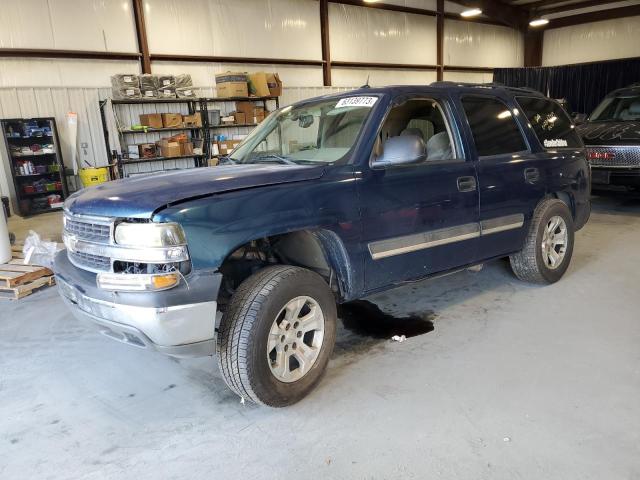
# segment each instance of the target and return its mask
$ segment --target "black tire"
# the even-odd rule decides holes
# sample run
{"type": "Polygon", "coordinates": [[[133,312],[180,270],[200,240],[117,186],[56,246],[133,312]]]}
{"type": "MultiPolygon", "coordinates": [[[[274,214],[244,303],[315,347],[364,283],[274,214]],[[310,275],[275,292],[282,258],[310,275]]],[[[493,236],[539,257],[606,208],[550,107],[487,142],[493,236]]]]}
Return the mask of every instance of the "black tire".
{"type": "Polygon", "coordinates": [[[335,343],[337,318],[335,298],[327,284],[318,274],[302,268],[290,266],[272,266],[263,269],[244,281],[233,295],[219,326],[216,348],[218,365],[225,381],[230,388],[243,399],[273,407],[284,407],[297,402],[307,395],[319,382],[325,370],[335,343]],[[277,316],[288,302],[299,296],[309,296],[320,306],[324,319],[324,336],[319,354],[309,371],[297,381],[286,383],[279,380],[272,372],[267,357],[267,343],[270,330],[277,316]]]}
{"type": "Polygon", "coordinates": [[[572,256],[574,241],[574,225],[572,215],[568,207],[563,201],[556,199],[544,199],[535,210],[524,245],[521,251],[509,257],[512,270],[519,279],[524,281],[541,284],[549,284],[557,282],[565,273],[569,265],[572,256]],[[542,244],[544,231],[550,219],[555,216],[560,216],[564,221],[567,228],[567,243],[564,257],[559,265],[554,268],[550,268],[544,258],[542,244]]]}

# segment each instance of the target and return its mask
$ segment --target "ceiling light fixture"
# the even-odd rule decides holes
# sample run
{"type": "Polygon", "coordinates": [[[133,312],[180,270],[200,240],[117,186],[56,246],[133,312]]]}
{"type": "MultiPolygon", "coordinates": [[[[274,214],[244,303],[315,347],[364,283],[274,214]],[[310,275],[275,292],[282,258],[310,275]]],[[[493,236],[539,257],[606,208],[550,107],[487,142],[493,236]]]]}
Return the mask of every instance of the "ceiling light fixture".
{"type": "Polygon", "coordinates": [[[549,23],[549,20],[546,18],[536,18],[538,19],[534,19],[529,22],[529,25],[533,27],[536,27],[545,25],[549,23]]]}
{"type": "Polygon", "coordinates": [[[482,10],[478,8],[472,8],[474,9],[469,9],[464,11],[460,13],[461,16],[465,18],[474,17],[482,14],[482,10]]]}

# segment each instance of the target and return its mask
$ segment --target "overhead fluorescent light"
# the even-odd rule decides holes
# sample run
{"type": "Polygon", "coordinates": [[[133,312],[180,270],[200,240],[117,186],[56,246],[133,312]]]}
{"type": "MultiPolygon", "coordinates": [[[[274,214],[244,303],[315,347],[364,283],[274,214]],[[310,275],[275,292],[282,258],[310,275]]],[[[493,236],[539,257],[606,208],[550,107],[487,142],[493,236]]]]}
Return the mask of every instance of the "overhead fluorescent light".
{"type": "Polygon", "coordinates": [[[529,25],[533,27],[541,26],[545,25],[549,23],[549,20],[546,18],[536,18],[538,19],[534,19],[529,22],[529,25]]]}
{"type": "Polygon", "coordinates": [[[375,3],[379,1],[380,0],[364,0],[364,3],[375,3]]]}
{"type": "Polygon", "coordinates": [[[464,11],[460,13],[461,16],[467,18],[477,16],[482,14],[482,10],[478,8],[472,8],[474,9],[469,9],[464,11]]]}

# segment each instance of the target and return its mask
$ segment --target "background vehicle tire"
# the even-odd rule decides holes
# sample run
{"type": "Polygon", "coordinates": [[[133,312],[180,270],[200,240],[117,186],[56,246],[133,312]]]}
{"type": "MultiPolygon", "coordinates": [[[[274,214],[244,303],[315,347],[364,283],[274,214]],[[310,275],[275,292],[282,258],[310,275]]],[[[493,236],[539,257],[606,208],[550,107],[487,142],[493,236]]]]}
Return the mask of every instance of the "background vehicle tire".
{"type": "Polygon", "coordinates": [[[545,199],[536,208],[523,249],[519,252],[510,256],[510,264],[515,275],[521,280],[535,283],[546,284],[554,283],[560,279],[568,268],[572,255],[574,240],[574,226],[571,212],[565,203],[557,199],[545,199]]]}
{"type": "Polygon", "coordinates": [[[318,274],[302,268],[290,266],[270,266],[258,272],[244,281],[233,295],[219,326],[216,349],[218,365],[227,385],[237,394],[247,400],[274,407],[281,407],[293,404],[308,394],[320,380],[331,355],[335,341],[337,316],[335,299],[327,284],[318,274]]]}

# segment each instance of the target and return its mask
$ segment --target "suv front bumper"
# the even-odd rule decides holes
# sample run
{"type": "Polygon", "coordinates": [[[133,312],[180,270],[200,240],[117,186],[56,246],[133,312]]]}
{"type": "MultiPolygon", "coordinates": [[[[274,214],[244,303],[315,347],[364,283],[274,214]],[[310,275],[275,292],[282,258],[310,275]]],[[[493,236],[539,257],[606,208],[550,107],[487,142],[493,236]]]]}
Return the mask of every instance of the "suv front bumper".
{"type": "Polygon", "coordinates": [[[61,296],[76,318],[95,324],[104,335],[130,345],[155,350],[168,355],[186,357],[213,355],[215,348],[215,332],[217,305],[216,299],[222,275],[215,272],[193,272],[179,285],[173,289],[156,292],[141,292],[125,293],[105,291],[97,287],[95,279],[96,275],[72,266],[64,250],[56,255],[54,269],[61,296]]]}

